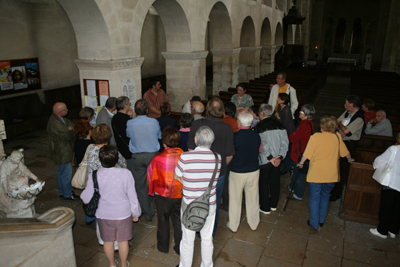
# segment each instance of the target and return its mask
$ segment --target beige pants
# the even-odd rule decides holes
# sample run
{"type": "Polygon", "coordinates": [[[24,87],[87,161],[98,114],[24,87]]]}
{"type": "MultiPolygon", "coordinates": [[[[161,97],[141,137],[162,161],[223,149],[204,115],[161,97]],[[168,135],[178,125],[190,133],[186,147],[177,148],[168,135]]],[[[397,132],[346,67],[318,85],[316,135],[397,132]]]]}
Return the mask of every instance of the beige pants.
{"type": "Polygon", "coordinates": [[[242,201],[243,189],[245,192],[246,210],[247,220],[249,225],[252,230],[256,230],[260,220],[259,207],[259,169],[258,171],[247,173],[236,173],[231,171],[229,175],[229,218],[228,227],[234,232],[236,232],[239,226],[242,206],[242,201]]]}

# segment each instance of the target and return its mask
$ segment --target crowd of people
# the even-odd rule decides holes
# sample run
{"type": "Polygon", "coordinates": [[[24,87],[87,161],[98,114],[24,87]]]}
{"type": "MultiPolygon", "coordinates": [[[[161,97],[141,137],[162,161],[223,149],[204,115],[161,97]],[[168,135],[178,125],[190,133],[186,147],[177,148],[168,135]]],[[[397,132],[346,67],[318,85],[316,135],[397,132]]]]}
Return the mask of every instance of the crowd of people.
{"type": "MultiPolygon", "coordinates": [[[[345,99],[345,112],[338,118],[326,116],[320,120],[321,132],[314,133],[315,108],[308,104],[301,106],[299,113],[299,124],[295,127],[294,116],[298,106],[296,90],[286,82],[286,74],[280,73],[277,77],[277,84],[272,86],[268,99],[261,106],[255,105],[245,84],[238,84],[230,102],[225,104],[218,98],[209,99],[205,109],[200,97],[196,96],[184,104],[178,128],[177,120],[170,118],[171,107],[159,81],[151,81],[149,90],[135,103],[133,112],[128,97],[110,97],[97,116],[95,128],[89,124],[95,114],[88,107],[82,109],[79,120],[74,125],[65,117],[68,111],[65,103],[55,103],[48,125],[51,154],[57,166],[57,184],[60,197],[71,200],[80,199],[71,191],[72,164],[78,166],[87,152],[88,172],[88,184],[80,196],[84,203],[89,202],[94,191],[92,178],[96,174],[101,197],[95,217],[86,217],[87,224],[96,221],[99,243],[103,246],[111,267],[118,264],[114,258],[114,250],[118,249],[121,257],[121,266],[130,266],[126,259],[132,232],[132,224],[141,216],[151,222],[157,210],[157,249],[165,254],[169,252],[170,227],[169,222],[171,217],[174,233],[174,251],[180,255],[180,267],[192,265],[195,232],[181,225],[181,215],[189,204],[206,190],[216,165],[218,172],[210,193],[210,210],[205,224],[200,232],[202,249],[202,266],[212,266],[213,245],[212,240],[217,230],[220,206],[230,212],[227,226],[232,232],[236,232],[240,224],[243,190],[245,195],[247,222],[252,230],[256,230],[260,220],[260,213],[269,214],[277,209],[280,191],[280,175],[291,173],[291,182],[288,186],[295,199],[301,201],[304,196],[304,165],[309,164],[307,177],[310,217],[309,226],[316,230],[324,225],[329,201],[335,201],[341,197],[355,150],[362,133],[392,136],[392,129],[384,111],[373,112],[374,101],[367,99],[362,103],[359,97],[351,95],[345,99]]],[[[382,224],[371,233],[398,235],[399,229],[382,219],[382,224]]],[[[393,187],[398,200],[398,187],[393,187]]],[[[375,164],[381,164],[386,155],[375,164]]],[[[400,205],[396,204],[397,214],[400,205]]]]}

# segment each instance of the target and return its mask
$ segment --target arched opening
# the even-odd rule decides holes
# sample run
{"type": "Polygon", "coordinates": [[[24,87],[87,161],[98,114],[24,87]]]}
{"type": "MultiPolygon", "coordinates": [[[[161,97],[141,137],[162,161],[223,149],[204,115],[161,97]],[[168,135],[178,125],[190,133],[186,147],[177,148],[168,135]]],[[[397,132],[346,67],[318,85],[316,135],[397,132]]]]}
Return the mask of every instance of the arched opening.
{"type": "Polygon", "coordinates": [[[295,25],[288,25],[287,32],[287,44],[292,44],[294,43],[293,32],[293,27],[295,27],[295,25]]]}
{"type": "Polygon", "coordinates": [[[206,36],[206,47],[205,49],[209,51],[206,61],[207,95],[212,94],[218,94],[219,91],[226,90],[236,82],[232,74],[238,71],[234,69],[234,62],[239,60],[234,58],[239,56],[232,53],[233,44],[232,39],[232,30],[231,21],[228,10],[224,3],[218,1],[212,8],[209,15],[209,19],[206,36]],[[212,80],[212,89],[211,86],[211,78],[212,80]]]}
{"type": "Polygon", "coordinates": [[[280,46],[284,45],[283,44],[283,31],[281,23],[278,23],[276,27],[275,36],[275,45],[280,46]]]}
{"type": "Polygon", "coordinates": [[[270,22],[268,18],[265,18],[262,25],[261,32],[261,45],[263,46],[267,46],[271,45],[271,27],[270,22]]]}
{"type": "Polygon", "coordinates": [[[344,53],[344,46],[346,27],[346,20],[345,18],[341,18],[338,23],[337,27],[336,28],[335,34],[334,53],[344,53]]]}
{"type": "Polygon", "coordinates": [[[241,49],[239,61],[239,82],[248,81],[255,78],[255,28],[253,19],[249,16],[244,19],[241,31],[240,42],[241,49]]]}
{"type": "Polygon", "coordinates": [[[362,29],[361,24],[361,20],[362,19],[358,18],[354,20],[353,28],[351,42],[351,54],[358,54],[360,53],[361,41],[362,29]]]}

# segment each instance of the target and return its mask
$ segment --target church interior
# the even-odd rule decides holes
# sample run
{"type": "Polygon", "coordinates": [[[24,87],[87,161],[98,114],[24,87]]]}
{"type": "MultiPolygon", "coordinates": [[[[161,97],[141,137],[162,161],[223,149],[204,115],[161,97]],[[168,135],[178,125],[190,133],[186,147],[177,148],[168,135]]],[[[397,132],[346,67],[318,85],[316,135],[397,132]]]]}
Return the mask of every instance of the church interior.
{"type": "MultiPolygon", "coordinates": [[[[317,129],[322,115],[341,116],[346,95],[353,94],[374,100],[376,110],[384,109],[393,126],[393,137],[362,136],[358,145],[344,196],[339,201],[330,202],[325,226],[316,232],[306,224],[309,217],[307,189],[303,201],[289,200],[287,209],[282,211],[288,195],[289,173],[280,177],[280,196],[277,211],[262,215],[257,231],[250,230],[243,205],[240,228],[233,234],[226,225],[229,213],[221,208],[218,230],[214,242],[214,266],[400,266],[400,238],[381,239],[370,234],[369,228],[379,223],[378,217],[381,186],[372,180],[374,159],[396,142],[396,136],[400,131],[400,110],[398,106],[400,79],[400,0],[202,0],[0,0],[0,108],[0,119],[3,123],[0,133],[0,159],[5,159],[13,150],[24,149],[25,165],[46,184],[34,205],[38,218],[12,219],[0,218],[0,256],[5,266],[109,266],[103,247],[98,245],[95,226],[86,224],[81,201],[69,202],[59,198],[56,179],[57,167],[51,158],[46,127],[54,102],[65,102],[69,112],[67,117],[75,122],[82,107],[91,105],[95,108],[104,106],[104,97],[128,96],[132,105],[149,89],[149,81],[154,78],[160,81],[171,105],[171,116],[179,120],[183,105],[196,94],[205,103],[215,95],[226,104],[236,92],[236,84],[247,83],[255,104],[261,104],[279,72],[287,73],[287,81],[296,88],[300,106],[311,103],[316,109],[314,123],[317,129]],[[11,68],[25,73],[29,84],[19,88],[6,80],[11,68]],[[130,92],[123,91],[126,85],[130,92]]],[[[167,255],[157,250],[157,219],[149,222],[142,218],[133,227],[133,238],[128,257],[132,266],[177,266],[180,257],[171,248],[167,255]]],[[[201,266],[200,238],[196,238],[193,266],[201,266]]]]}

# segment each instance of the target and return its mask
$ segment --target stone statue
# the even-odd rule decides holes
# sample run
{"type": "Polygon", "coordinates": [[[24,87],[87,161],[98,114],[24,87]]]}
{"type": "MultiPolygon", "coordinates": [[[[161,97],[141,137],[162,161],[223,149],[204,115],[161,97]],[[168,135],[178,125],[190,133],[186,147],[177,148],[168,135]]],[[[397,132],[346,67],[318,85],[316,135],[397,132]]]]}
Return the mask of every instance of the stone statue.
{"type": "Polygon", "coordinates": [[[34,217],[35,215],[34,202],[38,193],[43,189],[45,182],[43,182],[26,167],[22,161],[23,159],[23,148],[12,152],[8,158],[0,163],[0,210],[7,215],[5,216],[9,218],[34,217]],[[37,182],[29,187],[29,178],[37,182]]]}

